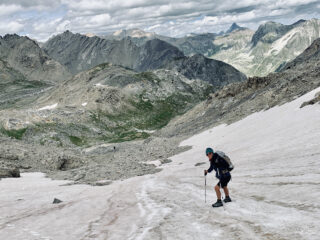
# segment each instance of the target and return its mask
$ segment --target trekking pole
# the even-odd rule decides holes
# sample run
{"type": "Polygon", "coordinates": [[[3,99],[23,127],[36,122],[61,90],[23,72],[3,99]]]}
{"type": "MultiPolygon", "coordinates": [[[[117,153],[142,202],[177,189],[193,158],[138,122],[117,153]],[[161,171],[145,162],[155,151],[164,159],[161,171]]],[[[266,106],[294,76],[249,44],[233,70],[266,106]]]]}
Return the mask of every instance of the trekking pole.
{"type": "Polygon", "coordinates": [[[206,202],[206,174],[205,176],[205,204],[206,202]]]}

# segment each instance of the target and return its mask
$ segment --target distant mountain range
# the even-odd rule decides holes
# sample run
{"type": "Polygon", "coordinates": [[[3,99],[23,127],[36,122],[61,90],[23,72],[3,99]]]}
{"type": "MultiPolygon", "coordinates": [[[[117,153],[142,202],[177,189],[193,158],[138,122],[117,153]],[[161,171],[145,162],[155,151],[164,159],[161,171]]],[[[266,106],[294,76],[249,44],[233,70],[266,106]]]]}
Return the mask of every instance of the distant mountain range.
{"type": "Polygon", "coordinates": [[[161,39],[180,49],[187,57],[196,54],[201,54],[207,57],[223,61],[230,64],[248,76],[264,76],[271,72],[278,71],[287,63],[292,60],[306,49],[316,38],[320,37],[320,20],[316,19],[302,20],[290,25],[285,25],[274,22],[267,22],[263,24],[255,31],[239,26],[234,22],[226,32],[216,33],[193,34],[180,38],[174,38],[158,35],[155,33],[148,33],[138,29],[124,30],[120,31],[108,36],[103,36],[107,39],[115,39],[120,40],[125,38],[129,38],[138,45],[142,45],[147,41],[153,39],[161,39]]]}
{"type": "Polygon", "coordinates": [[[48,55],[63,65],[71,72],[75,74],[106,62],[128,68],[140,72],[158,69],[174,69],[190,79],[200,79],[210,83],[218,87],[234,81],[241,81],[246,79],[245,75],[241,73],[233,67],[220,61],[198,56],[187,57],[181,50],[167,42],[156,38],[146,41],[140,45],[135,43],[131,37],[127,37],[127,33],[115,35],[117,36],[126,36],[119,40],[102,38],[97,36],[89,37],[79,34],[75,34],[68,31],[56,36],[47,41],[42,47],[48,55]]]}
{"type": "Polygon", "coordinates": [[[292,60],[305,50],[314,40],[320,37],[320,20],[316,19],[313,19],[308,21],[301,20],[291,25],[284,25],[273,22],[268,22],[260,26],[256,32],[249,30],[244,30],[236,31],[226,35],[217,37],[214,41],[214,44],[220,46],[220,49],[214,54],[209,57],[220,60],[230,64],[246,74],[248,76],[264,76],[271,72],[278,71],[287,63],[292,60]]]}

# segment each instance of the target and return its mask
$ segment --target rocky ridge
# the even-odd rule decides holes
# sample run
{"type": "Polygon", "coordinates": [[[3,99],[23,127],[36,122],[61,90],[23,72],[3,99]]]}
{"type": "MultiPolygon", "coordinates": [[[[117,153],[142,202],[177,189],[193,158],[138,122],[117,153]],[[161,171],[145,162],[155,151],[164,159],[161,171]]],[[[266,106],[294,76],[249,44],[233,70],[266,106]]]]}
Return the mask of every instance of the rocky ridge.
{"type": "Polygon", "coordinates": [[[129,68],[138,71],[143,71],[156,69],[163,65],[168,61],[174,58],[183,57],[183,53],[177,48],[165,42],[158,39],[154,39],[147,42],[141,46],[137,46],[130,38],[124,38],[120,40],[110,40],[101,38],[96,36],[92,37],[88,37],[80,34],[74,34],[69,31],[67,31],[62,34],[56,36],[50,39],[44,44],[43,49],[52,57],[64,65],[74,74],[84,71],[103,63],[107,63],[107,62],[129,68]]]}

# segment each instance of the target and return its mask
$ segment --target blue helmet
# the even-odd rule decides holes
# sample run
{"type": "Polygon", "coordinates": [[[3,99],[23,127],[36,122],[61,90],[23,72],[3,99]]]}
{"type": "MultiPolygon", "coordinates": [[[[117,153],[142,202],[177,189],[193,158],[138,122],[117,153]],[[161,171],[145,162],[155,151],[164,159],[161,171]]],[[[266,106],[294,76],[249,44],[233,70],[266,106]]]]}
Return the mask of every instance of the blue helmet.
{"type": "Polygon", "coordinates": [[[214,153],[213,149],[209,147],[209,148],[206,149],[206,155],[208,155],[210,153],[214,153]]]}

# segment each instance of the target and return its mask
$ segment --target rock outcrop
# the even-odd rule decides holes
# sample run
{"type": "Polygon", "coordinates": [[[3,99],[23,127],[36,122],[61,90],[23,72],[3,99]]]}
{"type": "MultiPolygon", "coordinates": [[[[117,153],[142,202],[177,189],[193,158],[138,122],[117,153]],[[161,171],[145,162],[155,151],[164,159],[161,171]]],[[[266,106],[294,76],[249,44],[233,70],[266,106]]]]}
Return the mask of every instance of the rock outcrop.
{"type": "Polygon", "coordinates": [[[0,166],[0,179],[3,178],[19,178],[20,176],[20,172],[18,168],[1,168],[0,166]]]}
{"type": "Polygon", "coordinates": [[[9,34],[2,37],[0,37],[0,59],[6,62],[7,66],[13,69],[23,75],[26,79],[31,80],[35,80],[44,82],[48,82],[57,83],[65,80],[71,76],[69,72],[59,63],[51,58],[40,48],[36,42],[32,40],[27,37],[22,37],[15,34],[11,35],[9,34]]]}

